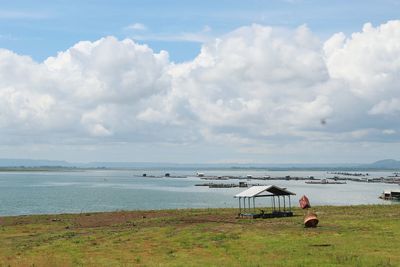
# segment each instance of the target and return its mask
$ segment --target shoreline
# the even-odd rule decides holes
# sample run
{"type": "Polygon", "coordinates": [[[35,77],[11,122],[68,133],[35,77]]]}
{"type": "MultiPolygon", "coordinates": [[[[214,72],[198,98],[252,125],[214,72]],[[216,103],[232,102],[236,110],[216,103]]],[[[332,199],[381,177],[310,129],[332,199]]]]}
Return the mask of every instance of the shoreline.
{"type": "MultiPolygon", "coordinates": [[[[209,208],[182,208],[160,209],[146,209],[124,210],[97,211],[84,211],[77,213],[78,212],[51,213],[26,214],[12,215],[0,215],[0,220],[3,218],[29,217],[44,216],[80,216],[102,214],[135,213],[141,214],[144,213],[158,213],[162,214],[166,213],[193,212],[216,211],[230,211],[234,212],[240,209],[236,207],[211,207],[209,208]]],[[[381,204],[367,204],[345,205],[313,205],[311,209],[342,208],[352,208],[377,207],[395,206],[399,205],[400,210],[400,201],[387,201],[389,202],[381,204]]],[[[296,206],[292,207],[293,211],[298,212],[304,212],[298,206],[296,201],[296,206]]],[[[269,209],[272,207],[263,207],[261,206],[256,209],[269,209]]]]}

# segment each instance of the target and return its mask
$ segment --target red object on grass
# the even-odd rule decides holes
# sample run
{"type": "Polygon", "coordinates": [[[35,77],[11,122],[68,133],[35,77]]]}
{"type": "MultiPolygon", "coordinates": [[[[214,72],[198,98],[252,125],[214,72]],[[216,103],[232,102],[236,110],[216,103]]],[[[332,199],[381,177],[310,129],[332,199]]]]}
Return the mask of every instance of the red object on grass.
{"type": "Polygon", "coordinates": [[[304,209],[311,208],[311,206],[308,198],[304,195],[300,198],[299,203],[301,208],[304,209]]]}

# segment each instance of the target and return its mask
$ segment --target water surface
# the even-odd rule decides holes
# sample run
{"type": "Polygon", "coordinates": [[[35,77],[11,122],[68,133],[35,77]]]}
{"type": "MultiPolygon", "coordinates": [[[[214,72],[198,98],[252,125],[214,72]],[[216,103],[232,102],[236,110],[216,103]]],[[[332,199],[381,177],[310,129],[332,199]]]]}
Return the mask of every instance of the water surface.
{"type": "MultiPolygon", "coordinates": [[[[152,178],[140,177],[144,171],[138,170],[92,170],[88,171],[54,172],[0,172],[0,215],[42,214],[57,213],[74,213],[94,211],[135,210],[189,208],[225,207],[237,207],[237,200],[232,197],[245,189],[235,188],[213,189],[195,186],[198,183],[208,182],[194,176],[195,171],[181,170],[167,171],[174,175],[186,175],[191,177],[185,178],[152,178]]],[[[253,180],[248,183],[273,184],[287,189],[297,194],[292,202],[297,206],[297,199],[306,194],[310,199],[312,205],[349,205],[391,203],[382,201],[377,197],[386,189],[400,189],[398,185],[375,183],[369,183],[349,182],[344,185],[312,185],[306,184],[302,181],[263,181],[253,180]]],[[[271,177],[291,175],[304,177],[311,175],[317,178],[324,178],[333,176],[321,171],[283,171],[214,170],[205,172],[209,175],[227,175],[244,176],[248,174],[255,176],[270,175],[271,177]]],[[[389,176],[391,172],[381,172],[379,173],[369,173],[371,177],[389,176]]],[[[146,170],[147,175],[161,175],[165,172],[146,170]]],[[[224,183],[237,183],[237,180],[229,180],[224,183]]]]}

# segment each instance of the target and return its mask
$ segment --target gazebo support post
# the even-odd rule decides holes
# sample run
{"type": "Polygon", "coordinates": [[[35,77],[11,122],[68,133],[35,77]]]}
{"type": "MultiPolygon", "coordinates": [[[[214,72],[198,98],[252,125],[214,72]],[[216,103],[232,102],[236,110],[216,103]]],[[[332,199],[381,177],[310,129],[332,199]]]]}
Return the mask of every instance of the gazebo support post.
{"type": "Polygon", "coordinates": [[[272,210],[274,210],[274,197],[271,198],[272,206],[272,210]]]}
{"type": "Polygon", "coordinates": [[[239,199],[239,214],[241,217],[241,212],[242,214],[241,209],[241,197],[237,198],[239,199]]]}
{"type": "Polygon", "coordinates": [[[273,195],[273,211],[277,210],[276,209],[275,195],[274,197],[273,195]]]}
{"type": "Polygon", "coordinates": [[[284,211],[286,211],[286,196],[283,196],[284,206],[284,211]]]}
{"type": "Polygon", "coordinates": [[[280,197],[279,195],[278,197],[278,206],[280,212],[281,210],[280,197]]]}

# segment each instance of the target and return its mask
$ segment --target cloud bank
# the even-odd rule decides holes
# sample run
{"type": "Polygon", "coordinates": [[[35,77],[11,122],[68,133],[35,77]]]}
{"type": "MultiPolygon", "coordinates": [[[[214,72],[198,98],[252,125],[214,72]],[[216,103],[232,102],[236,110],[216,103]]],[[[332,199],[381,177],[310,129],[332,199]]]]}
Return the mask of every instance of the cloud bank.
{"type": "Polygon", "coordinates": [[[367,22],[361,31],[348,36],[339,32],[325,41],[320,40],[305,25],[294,29],[286,29],[257,25],[243,27],[204,44],[198,56],[190,62],[180,63],[170,62],[167,51],[155,52],[146,45],[140,45],[129,39],[119,40],[113,37],[106,37],[94,42],[83,41],[64,51],[39,63],[26,56],[22,56],[5,49],[0,49],[0,145],[9,145],[13,143],[49,143],[76,144],[121,142],[130,143],[140,142],[181,144],[194,143],[224,144],[253,153],[260,153],[273,147],[300,144],[304,146],[320,143],[398,143],[400,127],[398,120],[400,112],[400,21],[391,21],[375,27],[367,22]]]}

